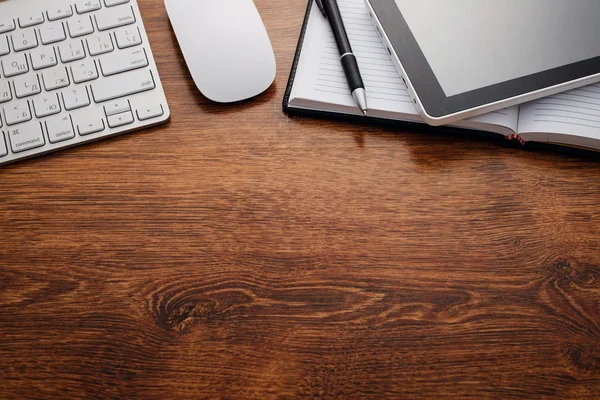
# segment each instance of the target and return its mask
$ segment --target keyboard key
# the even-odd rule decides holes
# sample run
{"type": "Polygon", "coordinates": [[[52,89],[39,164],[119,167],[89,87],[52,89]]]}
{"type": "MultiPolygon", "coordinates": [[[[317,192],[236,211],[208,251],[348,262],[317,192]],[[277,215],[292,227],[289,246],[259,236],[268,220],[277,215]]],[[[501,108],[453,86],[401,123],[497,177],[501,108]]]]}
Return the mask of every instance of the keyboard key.
{"type": "Polygon", "coordinates": [[[39,30],[41,42],[45,45],[54,43],[66,40],[66,35],[64,29],[63,24],[59,22],[55,23],[50,23],[42,25],[39,30]]]}
{"type": "Polygon", "coordinates": [[[77,87],[71,87],[67,90],[62,93],[64,106],[66,110],[70,111],[76,109],[88,106],[91,104],[87,89],[85,86],[81,86],[77,87]]]}
{"type": "Polygon", "coordinates": [[[101,81],[97,81],[91,85],[93,97],[96,103],[102,102],[146,91],[152,90],[156,87],[153,79],[152,74],[149,70],[136,70],[106,78],[101,81]]]}
{"type": "Polygon", "coordinates": [[[74,83],[80,83],[85,82],[99,78],[95,63],[93,59],[86,59],[79,62],[75,63],[71,65],[71,71],[74,83]]]}
{"type": "Polygon", "coordinates": [[[68,26],[70,37],[74,38],[82,36],[93,33],[94,31],[93,25],[89,16],[82,16],[68,20],[67,24],[68,26]]]}
{"type": "Polygon", "coordinates": [[[14,101],[4,107],[5,121],[7,125],[14,125],[25,122],[30,121],[32,118],[28,102],[25,100],[17,100],[19,101],[14,101]]]}
{"type": "Polygon", "coordinates": [[[91,134],[100,132],[104,130],[105,128],[104,122],[102,118],[98,118],[88,119],[80,118],[77,122],[77,130],[80,136],[90,135],[91,134]]]}
{"type": "Polygon", "coordinates": [[[131,110],[130,104],[127,99],[119,99],[108,102],[104,107],[105,113],[108,117],[109,116],[122,113],[131,110]]]}
{"type": "Polygon", "coordinates": [[[112,41],[110,33],[100,33],[93,37],[86,39],[89,54],[92,56],[95,56],[113,51],[114,47],[112,41]]]}
{"type": "Polygon", "coordinates": [[[4,77],[10,77],[26,73],[30,70],[29,69],[26,58],[24,54],[15,54],[11,56],[7,56],[1,59],[2,66],[4,73],[4,77]]]}
{"type": "Polygon", "coordinates": [[[41,88],[37,74],[30,74],[15,79],[14,82],[15,94],[17,98],[22,98],[41,93],[41,88]]]}
{"type": "Polygon", "coordinates": [[[4,137],[4,135],[2,131],[0,131],[0,157],[4,157],[4,156],[8,155],[8,151],[4,137]]]}
{"type": "Polygon", "coordinates": [[[130,1],[128,0],[105,0],[105,3],[106,7],[110,7],[122,4],[128,3],[130,1]]]}
{"type": "Polygon", "coordinates": [[[50,118],[46,120],[46,129],[50,143],[56,143],[72,139],[76,136],[75,135],[70,115],[62,115],[56,117],[50,118]]]}
{"type": "Polygon", "coordinates": [[[53,21],[69,17],[73,15],[73,11],[71,7],[72,6],[59,6],[47,11],[47,16],[49,21],[53,21]]]}
{"type": "Polygon", "coordinates": [[[162,116],[164,112],[162,105],[158,104],[137,109],[137,114],[138,120],[142,121],[162,116]]]}
{"type": "Polygon", "coordinates": [[[131,6],[123,5],[117,7],[104,9],[104,11],[95,15],[96,22],[98,30],[102,31],[119,27],[135,23],[136,21],[133,11],[131,6]]]}
{"type": "Polygon", "coordinates": [[[149,65],[144,48],[137,48],[137,49],[121,51],[106,55],[99,59],[101,69],[104,76],[108,76],[136,69],[145,67],[149,65]]]}
{"type": "Polygon", "coordinates": [[[118,48],[123,49],[141,44],[142,40],[139,31],[138,27],[129,27],[123,28],[115,31],[115,36],[118,48]]]}
{"type": "Polygon", "coordinates": [[[37,118],[41,118],[59,113],[61,109],[58,97],[58,94],[54,93],[53,94],[45,93],[41,96],[37,96],[33,101],[34,109],[35,114],[37,118]]]}
{"type": "Polygon", "coordinates": [[[18,153],[45,145],[44,137],[40,123],[36,121],[31,123],[22,125],[8,129],[8,134],[11,144],[11,148],[14,153],[18,153]]]}
{"type": "Polygon", "coordinates": [[[114,128],[130,124],[134,122],[134,118],[132,112],[129,111],[124,113],[113,115],[108,117],[108,124],[110,128],[114,128]]]}
{"type": "Polygon", "coordinates": [[[80,0],[75,3],[75,6],[78,14],[88,13],[89,12],[99,10],[101,7],[100,0],[80,0]]]}
{"type": "Polygon", "coordinates": [[[0,56],[2,56],[6,55],[10,53],[8,38],[4,36],[0,36],[0,56]]]}
{"type": "Polygon", "coordinates": [[[55,52],[55,49],[52,47],[43,47],[35,50],[30,53],[32,63],[32,67],[34,70],[38,70],[46,68],[57,65],[58,63],[55,52]]]}
{"type": "Polygon", "coordinates": [[[46,70],[42,73],[42,77],[44,85],[45,90],[49,91],[68,86],[70,84],[66,68],[62,66],[59,66],[51,69],[46,70]]]}
{"type": "Polygon", "coordinates": [[[72,0],[68,1],[0,0],[0,166],[12,162],[72,145],[82,144],[111,134],[122,133],[154,124],[169,113],[164,93],[157,81],[158,77],[149,45],[146,41],[141,17],[138,13],[137,0],[72,0]]]}
{"type": "Polygon", "coordinates": [[[14,19],[10,18],[8,19],[0,19],[0,33],[4,33],[12,31],[16,29],[16,27],[14,19]]]}
{"type": "Polygon", "coordinates": [[[66,63],[85,58],[85,51],[83,45],[81,41],[73,41],[65,43],[59,45],[60,60],[64,63],[66,63]]]}
{"type": "Polygon", "coordinates": [[[12,95],[10,86],[8,81],[1,79],[0,80],[0,104],[12,100],[12,95]]]}
{"type": "Polygon", "coordinates": [[[19,18],[19,27],[24,28],[40,24],[44,22],[45,20],[43,14],[39,13],[33,13],[33,14],[22,17],[19,18]]]}
{"type": "Polygon", "coordinates": [[[22,30],[17,33],[13,34],[12,37],[13,47],[16,52],[26,50],[37,47],[38,43],[36,35],[34,29],[28,29],[26,30],[22,30]]]}

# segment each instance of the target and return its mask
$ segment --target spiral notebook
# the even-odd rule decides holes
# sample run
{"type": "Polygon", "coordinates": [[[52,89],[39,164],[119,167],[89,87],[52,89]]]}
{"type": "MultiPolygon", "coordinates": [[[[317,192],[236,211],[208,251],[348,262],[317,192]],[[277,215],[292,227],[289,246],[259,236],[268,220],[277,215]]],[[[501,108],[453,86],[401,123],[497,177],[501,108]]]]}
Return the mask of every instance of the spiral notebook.
{"type": "MultiPolygon", "coordinates": [[[[309,0],[308,6],[283,104],[284,111],[290,114],[331,116],[341,118],[354,118],[358,121],[378,120],[378,121],[419,123],[424,124],[393,64],[387,49],[382,43],[369,15],[363,0],[338,0],[339,7],[365,83],[369,107],[369,117],[363,117],[348,89],[339,58],[339,54],[329,24],[319,11],[313,0],[309,0]]],[[[600,84],[596,84],[455,123],[452,127],[495,133],[520,142],[536,142],[579,147],[600,151],[600,84]]]]}

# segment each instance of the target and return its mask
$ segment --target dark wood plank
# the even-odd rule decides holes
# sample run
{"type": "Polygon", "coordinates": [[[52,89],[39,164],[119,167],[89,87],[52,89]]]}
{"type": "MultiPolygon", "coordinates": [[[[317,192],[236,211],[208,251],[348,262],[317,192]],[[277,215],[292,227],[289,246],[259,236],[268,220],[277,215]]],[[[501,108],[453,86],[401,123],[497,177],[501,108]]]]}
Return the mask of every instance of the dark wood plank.
{"type": "Polygon", "coordinates": [[[141,6],[173,115],[169,125],[70,150],[0,169],[0,399],[94,398],[151,399],[176,398],[340,398],[507,398],[600,399],[600,166],[597,159],[546,151],[532,152],[495,142],[457,135],[407,132],[386,128],[284,116],[280,107],[306,2],[256,0],[277,54],[278,74],[274,86],[264,95],[239,105],[213,105],[196,91],[177,47],[161,0],[146,0],[141,6]]]}

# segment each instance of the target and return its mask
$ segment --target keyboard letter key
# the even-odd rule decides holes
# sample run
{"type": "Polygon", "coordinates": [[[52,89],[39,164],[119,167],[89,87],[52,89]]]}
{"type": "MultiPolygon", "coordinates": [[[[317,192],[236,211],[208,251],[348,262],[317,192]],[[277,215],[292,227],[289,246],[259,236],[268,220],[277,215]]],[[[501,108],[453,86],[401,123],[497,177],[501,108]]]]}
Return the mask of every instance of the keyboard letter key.
{"type": "Polygon", "coordinates": [[[86,86],[75,86],[70,88],[63,92],[63,100],[65,108],[68,111],[91,105],[86,86]]]}
{"type": "Polygon", "coordinates": [[[10,77],[26,73],[30,70],[29,69],[26,58],[24,54],[16,54],[4,58],[3,57],[1,61],[5,77],[10,77]]]}
{"type": "Polygon", "coordinates": [[[30,74],[18,78],[14,80],[14,84],[15,92],[17,98],[22,98],[41,93],[41,89],[38,76],[35,74],[30,74]]]}
{"type": "Polygon", "coordinates": [[[109,33],[101,33],[96,36],[86,39],[88,50],[90,55],[94,56],[110,52],[114,50],[114,47],[109,33]]]}
{"type": "Polygon", "coordinates": [[[59,46],[59,51],[61,60],[63,63],[67,63],[73,61],[85,58],[85,51],[83,45],[81,41],[75,41],[68,43],[64,43],[59,46]]]}
{"type": "Polygon", "coordinates": [[[70,84],[67,72],[65,66],[60,66],[44,71],[42,75],[44,83],[45,90],[48,91],[68,86],[70,84]]]}
{"type": "Polygon", "coordinates": [[[56,56],[55,51],[53,47],[43,47],[36,50],[31,53],[32,66],[34,70],[42,69],[57,65],[58,62],[56,56]]]}
{"type": "Polygon", "coordinates": [[[14,101],[7,106],[4,107],[5,121],[7,125],[14,125],[25,122],[30,121],[32,118],[28,103],[25,99],[21,101],[14,101]]]}
{"type": "Polygon", "coordinates": [[[94,101],[98,103],[126,96],[154,89],[156,87],[150,70],[138,70],[120,74],[103,80],[101,82],[97,81],[91,85],[94,101]]]}
{"type": "Polygon", "coordinates": [[[36,97],[33,101],[35,114],[38,118],[42,118],[51,115],[59,113],[61,110],[58,95],[54,94],[45,93],[41,96],[36,97]]]}
{"type": "Polygon", "coordinates": [[[98,74],[95,63],[93,59],[87,59],[79,62],[73,63],[71,66],[71,71],[74,83],[80,83],[90,81],[98,78],[98,74]]]}
{"type": "MultiPolygon", "coordinates": [[[[0,79],[0,103],[3,103],[12,100],[12,95],[9,83],[10,82],[0,79]]],[[[0,125],[1,127],[1,122],[0,125]]]]}
{"type": "Polygon", "coordinates": [[[24,125],[21,125],[17,127],[11,128],[8,131],[12,152],[17,153],[39,147],[44,146],[45,142],[41,126],[39,122],[35,122],[24,125]]]}

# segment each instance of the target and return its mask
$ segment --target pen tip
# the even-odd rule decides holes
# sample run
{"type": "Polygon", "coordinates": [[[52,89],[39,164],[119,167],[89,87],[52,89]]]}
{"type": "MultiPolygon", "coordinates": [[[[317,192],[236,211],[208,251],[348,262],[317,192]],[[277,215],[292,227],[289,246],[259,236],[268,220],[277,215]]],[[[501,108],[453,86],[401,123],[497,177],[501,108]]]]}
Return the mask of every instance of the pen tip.
{"type": "Polygon", "coordinates": [[[367,115],[367,110],[362,110],[363,113],[366,117],[367,115]]]}

